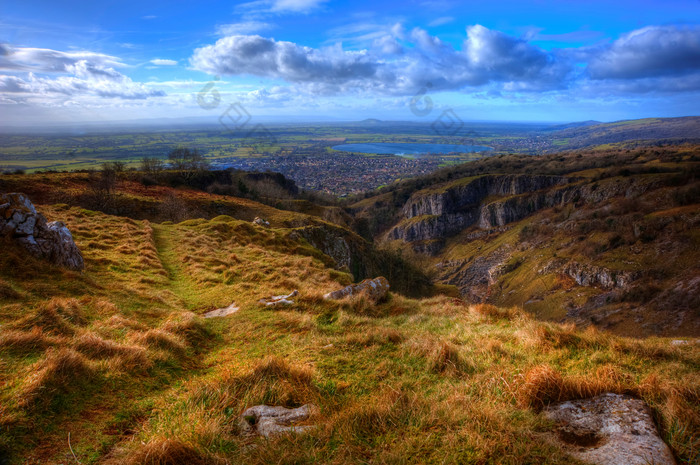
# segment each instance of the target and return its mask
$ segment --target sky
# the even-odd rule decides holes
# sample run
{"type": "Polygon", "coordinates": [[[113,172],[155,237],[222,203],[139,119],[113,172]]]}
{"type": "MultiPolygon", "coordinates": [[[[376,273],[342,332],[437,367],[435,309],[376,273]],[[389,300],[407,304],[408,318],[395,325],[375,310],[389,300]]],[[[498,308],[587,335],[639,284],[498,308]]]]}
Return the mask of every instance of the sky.
{"type": "Polygon", "coordinates": [[[188,117],[300,122],[351,121],[368,118],[429,122],[448,109],[464,121],[507,121],[562,122],[699,115],[700,102],[700,0],[630,1],[558,1],[354,0],[255,0],[247,2],[137,1],[1,1],[0,6],[0,124],[41,126],[56,123],[126,121],[188,117]]]}

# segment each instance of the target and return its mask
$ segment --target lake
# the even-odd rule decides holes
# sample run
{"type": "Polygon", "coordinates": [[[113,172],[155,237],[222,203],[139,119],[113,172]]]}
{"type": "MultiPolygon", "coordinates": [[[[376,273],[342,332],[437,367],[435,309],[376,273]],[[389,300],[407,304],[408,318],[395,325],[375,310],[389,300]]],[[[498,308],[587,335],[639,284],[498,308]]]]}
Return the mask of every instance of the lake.
{"type": "Polygon", "coordinates": [[[429,153],[438,154],[443,154],[453,152],[470,153],[494,150],[491,147],[483,146],[421,143],[357,143],[355,144],[346,144],[335,146],[332,149],[348,152],[354,152],[370,154],[385,154],[387,153],[401,156],[412,157],[429,153]]]}

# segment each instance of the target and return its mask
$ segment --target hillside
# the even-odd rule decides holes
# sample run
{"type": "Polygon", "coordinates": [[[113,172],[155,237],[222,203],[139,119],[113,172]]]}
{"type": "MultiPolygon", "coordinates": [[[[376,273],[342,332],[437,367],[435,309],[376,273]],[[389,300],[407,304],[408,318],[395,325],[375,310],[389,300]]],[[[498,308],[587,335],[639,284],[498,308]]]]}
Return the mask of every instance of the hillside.
{"type": "Polygon", "coordinates": [[[585,148],[607,148],[618,147],[633,148],[639,146],[656,146],[660,145],[692,143],[700,143],[700,117],[681,117],[679,118],[651,118],[620,121],[609,123],[584,122],[578,127],[573,126],[556,131],[551,134],[553,146],[549,152],[567,150],[573,150],[585,148]]]}
{"type": "MultiPolygon", "coordinates": [[[[65,221],[85,259],[85,272],[67,271],[28,256],[5,238],[0,263],[0,388],[3,461],[14,463],[198,464],[209,463],[403,463],[407,457],[422,463],[576,463],[549,435],[555,425],[542,417],[541,408],[552,402],[610,392],[638,395],[652,406],[662,435],[679,461],[690,463],[697,458],[700,394],[698,345],[671,345],[667,339],[631,340],[592,330],[581,332],[570,326],[538,322],[520,309],[467,304],[446,295],[416,300],[394,293],[378,305],[361,296],[342,301],[325,301],[321,296],[352,281],[351,275],[334,269],[334,260],[309,245],[294,228],[276,226],[269,229],[227,216],[159,224],[63,205],[36,205],[48,219],[65,221]],[[310,421],[319,426],[303,435],[282,435],[268,440],[242,435],[237,417],[249,406],[264,404],[293,407],[312,402],[318,409],[310,421]],[[265,307],[256,302],[263,296],[288,293],[294,288],[300,292],[291,306],[265,307]],[[205,312],[235,304],[239,310],[223,318],[201,318],[205,312]]],[[[292,213],[269,211],[271,217],[286,217],[292,213]]]]}
{"type": "Polygon", "coordinates": [[[625,335],[655,335],[700,336],[700,264],[698,226],[700,222],[700,183],[698,179],[700,152],[694,147],[600,153],[580,153],[542,157],[499,157],[454,168],[430,177],[405,182],[352,205],[359,229],[392,247],[414,251],[423,256],[423,268],[433,270],[435,282],[458,286],[463,297],[469,302],[521,307],[542,319],[573,322],[581,326],[593,325],[625,335]]]}

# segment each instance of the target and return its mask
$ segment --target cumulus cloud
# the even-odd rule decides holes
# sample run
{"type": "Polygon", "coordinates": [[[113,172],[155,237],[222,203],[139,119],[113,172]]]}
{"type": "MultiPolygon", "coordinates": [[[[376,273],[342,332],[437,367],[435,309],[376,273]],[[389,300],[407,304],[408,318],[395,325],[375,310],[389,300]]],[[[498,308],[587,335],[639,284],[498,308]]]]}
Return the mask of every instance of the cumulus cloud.
{"type": "Polygon", "coordinates": [[[429,82],[437,90],[452,90],[472,86],[480,86],[490,82],[509,83],[523,90],[535,89],[540,90],[561,88],[572,66],[566,58],[543,50],[520,39],[478,25],[467,28],[467,37],[461,49],[456,49],[418,27],[406,33],[399,25],[376,39],[369,50],[352,51],[343,49],[340,45],[326,48],[313,48],[254,35],[234,35],[222,38],[212,45],[196,49],[190,61],[194,68],[213,74],[238,75],[252,75],[280,79],[303,86],[310,91],[327,93],[347,91],[351,89],[376,91],[388,94],[412,94],[429,82]],[[405,48],[398,40],[409,42],[405,48]]]}
{"type": "Polygon", "coordinates": [[[591,50],[592,54],[588,67],[588,71],[592,79],[632,79],[662,76],[676,76],[680,74],[700,71],[700,27],[654,26],[636,30],[624,35],[602,50],[591,50]]]}
{"type": "Polygon", "coordinates": [[[128,99],[144,99],[150,97],[165,95],[163,91],[150,89],[140,83],[135,82],[113,68],[127,66],[116,57],[87,51],[65,52],[47,49],[29,48],[14,48],[4,44],[0,50],[0,70],[12,73],[8,75],[0,75],[0,92],[12,94],[31,94],[35,97],[39,96],[62,95],[77,96],[84,95],[128,99]]]}
{"type": "Polygon", "coordinates": [[[157,66],[174,66],[178,64],[179,63],[175,60],[167,59],[153,59],[149,62],[157,66]]]}

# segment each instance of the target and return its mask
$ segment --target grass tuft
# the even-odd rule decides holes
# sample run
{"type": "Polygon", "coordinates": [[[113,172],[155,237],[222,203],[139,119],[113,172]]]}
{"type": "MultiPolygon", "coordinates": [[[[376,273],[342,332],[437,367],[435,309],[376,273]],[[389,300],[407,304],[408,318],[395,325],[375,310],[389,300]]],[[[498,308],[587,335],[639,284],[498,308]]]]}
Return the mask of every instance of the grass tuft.
{"type": "Polygon", "coordinates": [[[175,314],[171,315],[161,327],[162,330],[174,334],[183,338],[190,344],[194,344],[199,345],[212,336],[211,332],[206,327],[202,318],[190,312],[183,313],[175,314]]]}
{"type": "Polygon", "coordinates": [[[33,327],[29,331],[15,330],[10,330],[6,331],[0,335],[0,348],[18,354],[27,354],[33,352],[42,351],[60,341],[56,338],[50,338],[45,335],[41,328],[37,327],[33,327]]]}
{"type": "Polygon", "coordinates": [[[158,438],[150,441],[146,444],[139,448],[127,459],[126,463],[130,465],[206,465],[216,463],[211,457],[207,457],[202,454],[194,447],[177,440],[158,438]]]}
{"type": "Polygon", "coordinates": [[[57,350],[49,349],[45,358],[34,364],[30,369],[30,375],[26,380],[17,403],[26,408],[41,408],[46,407],[59,395],[74,392],[97,376],[97,372],[82,355],[69,348],[62,348],[57,350]]]}

